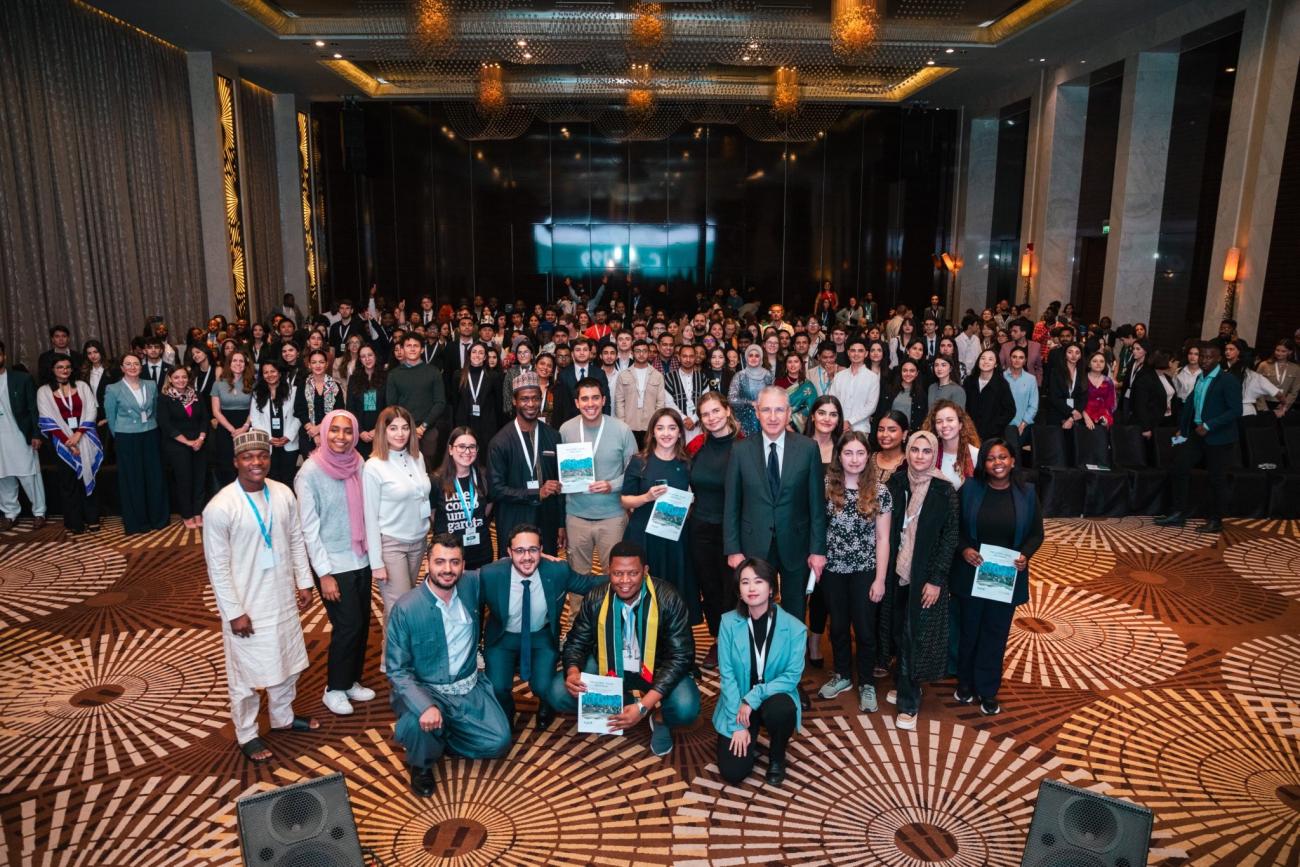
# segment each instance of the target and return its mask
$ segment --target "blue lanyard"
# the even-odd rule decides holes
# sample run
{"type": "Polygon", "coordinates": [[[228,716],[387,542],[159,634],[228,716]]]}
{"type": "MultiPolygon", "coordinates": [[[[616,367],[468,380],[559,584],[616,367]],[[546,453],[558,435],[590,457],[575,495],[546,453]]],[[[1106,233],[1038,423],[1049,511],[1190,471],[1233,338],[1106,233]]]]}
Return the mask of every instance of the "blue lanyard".
{"type": "Polygon", "coordinates": [[[271,530],[273,522],[273,514],[269,498],[269,492],[264,486],[263,491],[267,506],[267,520],[264,522],[261,514],[246,491],[241,488],[241,490],[250,507],[254,513],[258,523],[261,534],[268,549],[272,549],[272,537],[271,530]]]}
{"type": "MultiPolygon", "coordinates": [[[[458,478],[455,478],[455,485],[458,498],[462,506],[463,512],[465,516],[468,530],[472,531],[475,523],[470,504],[466,499],[465,494],[461,486],[458,478]]],[[[474,473],[472,469],[469,478],[469,499],[474,502],[474,507],[477,508],[477,500],[474,493],[474,473]]]]}

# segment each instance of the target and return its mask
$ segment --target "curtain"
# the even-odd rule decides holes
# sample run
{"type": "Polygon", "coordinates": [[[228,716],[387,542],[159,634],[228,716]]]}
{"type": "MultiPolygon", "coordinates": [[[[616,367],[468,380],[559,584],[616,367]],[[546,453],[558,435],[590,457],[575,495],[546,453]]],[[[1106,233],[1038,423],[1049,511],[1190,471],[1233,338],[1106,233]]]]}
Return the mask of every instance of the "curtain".
{"type": "Polygon", "coordinates": [[[274,126],[273,95],[268,91],[242,79],[238,87],[240,143],[241,192],[247,224],[245,233],[250,321],[264,317],[280,302],[285,291],[274,126]]]}
{"type": "Polygon", "coordinates": [[[186,327],[201,320],[206,304],[190,101],[185,57],[182,51],[72,0],[3,0],[0,4],[0,333],[11,360],[34,368],[35,358],[47,345],[47,328],[56,322],[70,327],[76,348],[88,338],[102,338],[112,355],[123,352],[151,314],[165,316],[174,339],[180,340],[186,327]]]}

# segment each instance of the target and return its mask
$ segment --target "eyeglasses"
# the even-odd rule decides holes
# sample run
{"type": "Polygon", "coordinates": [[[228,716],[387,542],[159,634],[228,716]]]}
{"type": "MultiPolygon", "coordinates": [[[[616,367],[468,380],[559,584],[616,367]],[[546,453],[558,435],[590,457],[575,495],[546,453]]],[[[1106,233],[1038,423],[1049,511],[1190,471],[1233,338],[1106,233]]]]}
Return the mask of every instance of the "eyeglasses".
{"type": "Polygon", "coordinates": [[[514,547],[510,549],[512,553],[522,556],[539,556],[543,548],[534,546],[535,547],[514,547]]]}
{"type": "Polygon", "coordinates": [[[462,452],[476,452],[479,448],[477,444],[472,443],[470,444],[458,444],[453,446],[454,450],[462,452]]]}

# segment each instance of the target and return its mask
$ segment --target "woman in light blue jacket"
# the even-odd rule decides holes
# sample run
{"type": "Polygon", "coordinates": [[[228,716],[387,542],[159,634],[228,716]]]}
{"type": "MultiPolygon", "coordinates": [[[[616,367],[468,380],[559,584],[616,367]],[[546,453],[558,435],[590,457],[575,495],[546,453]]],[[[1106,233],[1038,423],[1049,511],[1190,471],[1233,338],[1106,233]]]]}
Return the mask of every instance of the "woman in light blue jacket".
{"type": "Polygon", "coordinates": [[[121,360],[122,379],[106,387],[104,399],[104,416],[116,444],[119,494],[124,531],[127,535],[166,528],[170,521],[170,508],[161,457],[161,442],[156,416],[157,384],[141,376],[142,364],[139,355],[128,353],[121,360]]]}
{"type": "Polygon", "coordinates": [[[781,785],[786,773],[785,753],[787,742],[800,725],[800,702],[797,688],[802,675],[807,638],[805,625],[772,602],[777,582],[775,568],[760,558],[747,558],[736,569],[739,601],[736,610],[725,613],[721,619],[717,643],[721,687],[712,721],[718,734],[717,761],[721,775],[728,784],[737,785],[749,775],[755,765],[755,742],[759,729],[767,728],[769,738],[769,764],[765,779],[769,785],[781,785]]]}

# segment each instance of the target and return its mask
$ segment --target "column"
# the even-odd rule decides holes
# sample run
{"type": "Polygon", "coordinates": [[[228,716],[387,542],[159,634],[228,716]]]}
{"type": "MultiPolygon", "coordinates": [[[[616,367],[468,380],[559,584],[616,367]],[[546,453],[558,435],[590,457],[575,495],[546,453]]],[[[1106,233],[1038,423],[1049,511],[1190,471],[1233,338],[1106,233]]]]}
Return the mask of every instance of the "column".
{"type": "Polygon", "coordinates": [[[1177,53],[1142,53],[1126,60],[1122,96],[1111,211],[1111,237],[1108,243],[1101,310],[1111,316],[1116,325],[1144,320],[1149,316],[1154,286],[1170,132],[1179,58],[1177,53]]]}
{"type": "Polygon", "coordinates": [[[1223,266],[1228,248],[1235,246],[1241,251],[1235,316],[1240,336],[1253,344],[1261,314],[1261,302],[1277,200],[1277,195],[1300,56],[1300,4],[1286,0],[1251,0],[1247,6],[1238,58],[1232,110],[1226,146],[1202,332],[1204,338],[1215,335],[1224,312],[1223,266]]]}
{"type": "MultiPolygon", "coordinates": [[[[306,310],[308,305],[301,183],[301,169],[298,142],[296,97],[292,94],[275,94],[273,104],[273,112],[277,185],[285,292],[293,294],[300,308],[306,310]]],[[[281,299],[265,299],[269,305],[277,306],[281,299]]]]}
{"type": "Polygon", "coordinates": [[[965,264],[959,275],[959,296],[954,313],[972,308],[978,311],[986,307],[988,278],[990,240],[997,158],[998,118],[994,117],[973,118],[970,124],[966,160],[967,164],[960,252],[965,264]]]}
{"type": "Polygon", "coordinates": [[[1033,310],[1037,311],[1053,300],[1060,300],[1063,304],[1071,300],[1080,188],[1089,89],[1085,86],[1057,86],[1043,116],[1044,129],[1049,129],[1050,140],[1044,143],[1043,152],[1047,154],[1043,170],[1046,176],[1039,186],[1046,192],[1031,225],[1034,230],[1030,237],[1035,241],[1033,310]]]}
{"type": "Polygon", "coordinates": [[[218,111],[212,54],[208,52],[186,52],[189,80],[205,277],[206,310],[208,315],[223,313],[230,317],[234,309],[229,250],[227,242],[218,111]]]}

